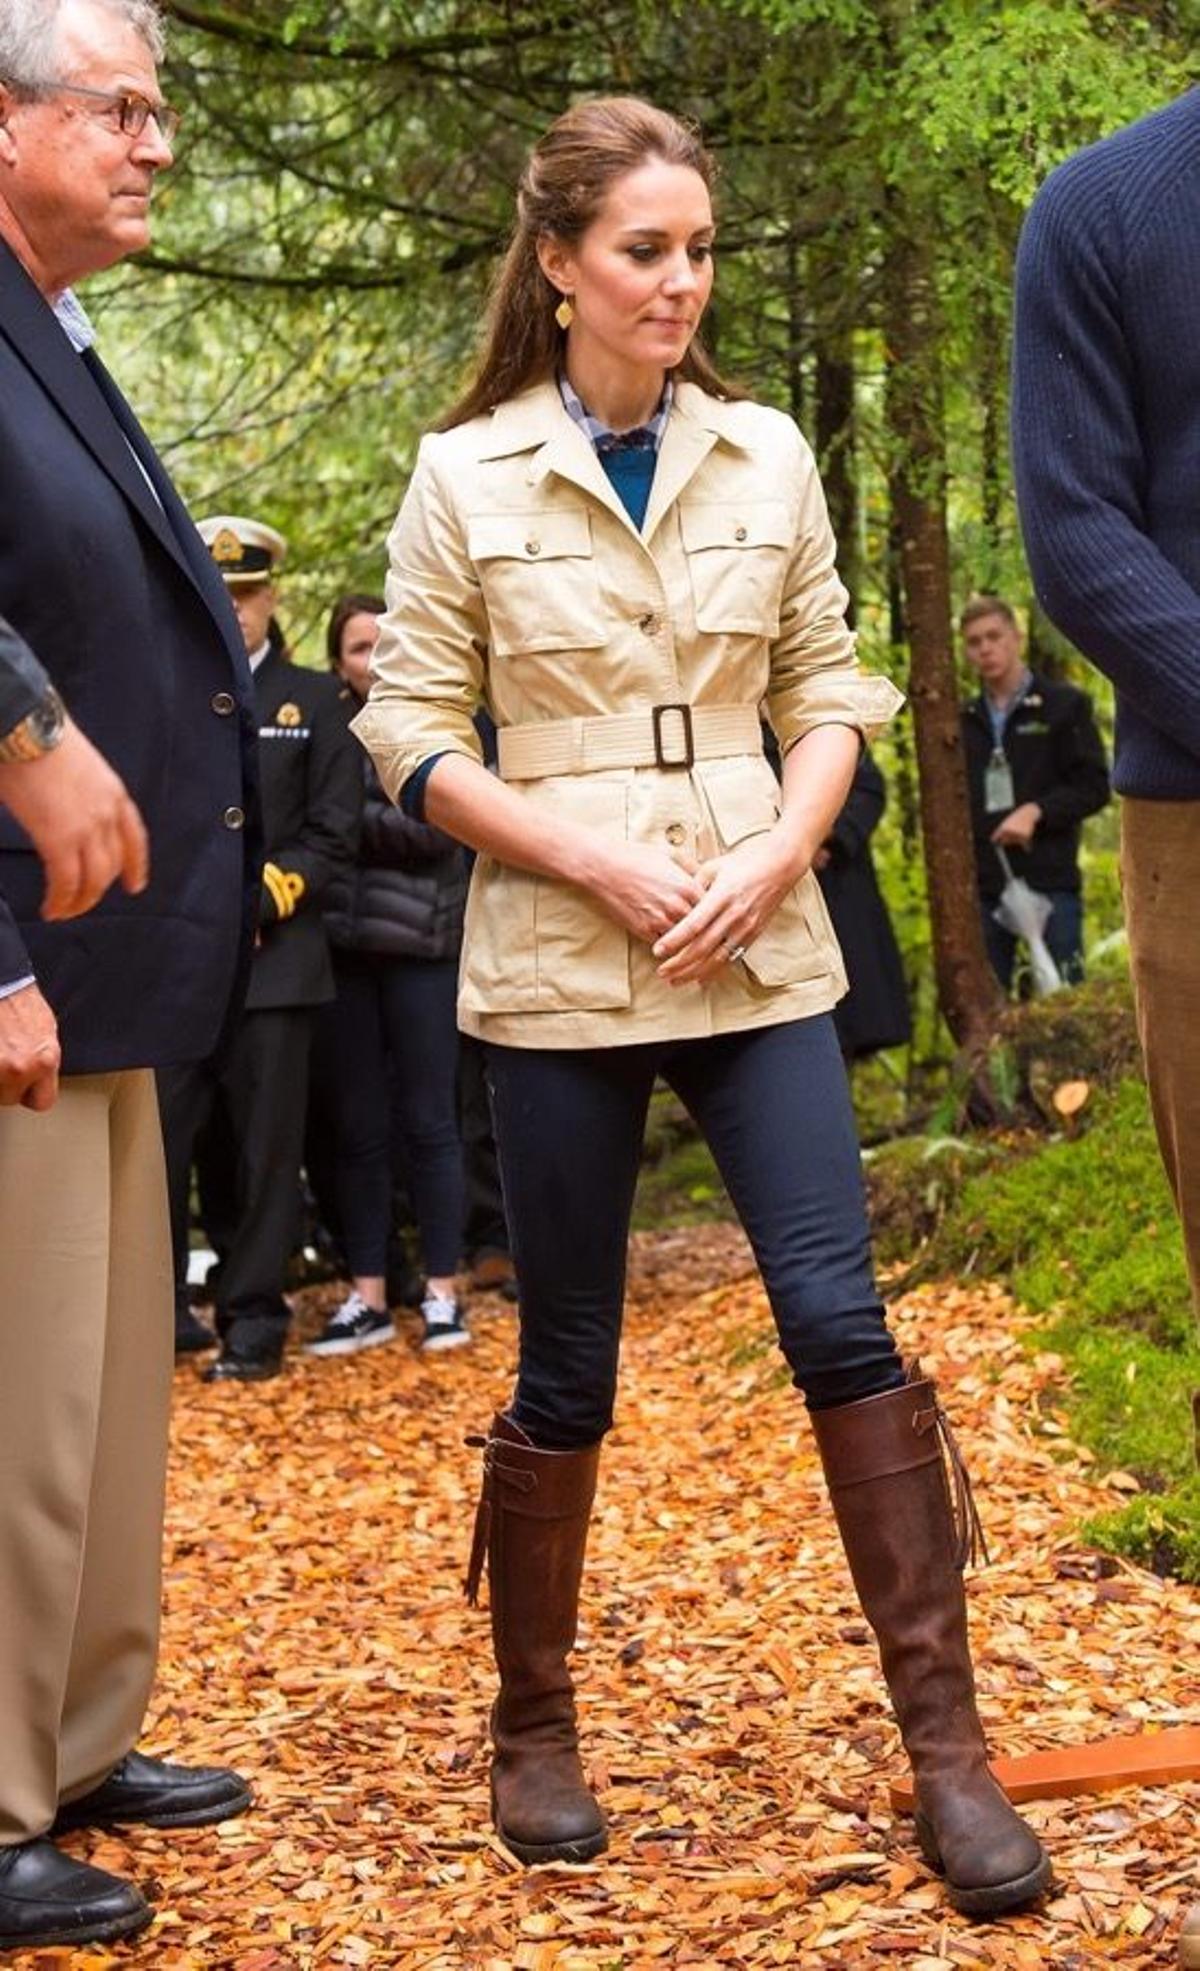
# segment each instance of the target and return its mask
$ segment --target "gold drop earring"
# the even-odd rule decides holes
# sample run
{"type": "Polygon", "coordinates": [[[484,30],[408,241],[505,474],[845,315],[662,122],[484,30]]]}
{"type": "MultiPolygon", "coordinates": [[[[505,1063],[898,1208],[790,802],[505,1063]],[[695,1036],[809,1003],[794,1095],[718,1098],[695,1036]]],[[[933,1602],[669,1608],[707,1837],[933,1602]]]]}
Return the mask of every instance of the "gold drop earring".
{"type": "Polygon", "coordinates": [[[570,297],[564,294],[554,312],[554,318],[561,329],[565,331],[569,328],[574,318],[574,308],[570,297]]]}

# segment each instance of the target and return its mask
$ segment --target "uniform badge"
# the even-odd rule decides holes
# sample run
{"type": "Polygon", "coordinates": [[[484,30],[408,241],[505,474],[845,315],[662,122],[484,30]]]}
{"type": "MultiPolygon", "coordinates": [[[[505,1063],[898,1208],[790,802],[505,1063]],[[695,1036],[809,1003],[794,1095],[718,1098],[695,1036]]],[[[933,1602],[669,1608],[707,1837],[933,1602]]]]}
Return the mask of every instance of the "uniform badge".
{"type": "Polygon", "coordinates": [[[243,556],[243,545],[235,532],[229,528],[222,528],[216,535],[210,545],[210,552],[214,560],[219,564],[240,564],[243,556]]]}
{"type": "Polygon", "coordinates": [[[289,700],[280,706],[275,716],[276,725],[292,728],[299,726],[302,720],[302,713],[299,707],[289,700]]]}

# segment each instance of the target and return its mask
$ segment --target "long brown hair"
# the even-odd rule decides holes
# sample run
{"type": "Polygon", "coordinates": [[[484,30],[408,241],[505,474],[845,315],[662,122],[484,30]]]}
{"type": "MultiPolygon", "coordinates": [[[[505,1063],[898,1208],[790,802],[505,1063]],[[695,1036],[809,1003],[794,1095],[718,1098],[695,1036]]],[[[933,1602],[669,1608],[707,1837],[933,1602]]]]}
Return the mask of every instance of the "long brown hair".
{"type": "MultiPolygon", "coordinates": [[[[538,239],[547,234],[570,246],[578,242],[598,213],[614,182],[652,160],[692,168],[711,191],[716,167],[694,127],[638,98],[615,96],[582,101],[560,116],[534,147],[518,185],[516,220],[507,250],[493,282],[481,348],[472,382],[437,427],[445,431],[497,406],[536,382],[555,374],[562,361],[564,334],[553,317],[561,296],[543,273],[537,258],[538,239]]],[[[744,394],[722,379],[696,337],[674,373],[725,399],[744,394]]]]}

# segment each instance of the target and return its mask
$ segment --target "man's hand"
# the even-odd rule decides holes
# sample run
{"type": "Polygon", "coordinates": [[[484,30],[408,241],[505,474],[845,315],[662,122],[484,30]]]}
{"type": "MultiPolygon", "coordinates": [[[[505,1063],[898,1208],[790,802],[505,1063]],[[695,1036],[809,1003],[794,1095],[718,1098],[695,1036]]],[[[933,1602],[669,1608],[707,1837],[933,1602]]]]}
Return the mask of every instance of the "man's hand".
{"type": "Polygon", "coordinates": [[[1026,849],[1030,846],[1036,829],[1042,818],[1042,810],[1036,802],[1026,802],[1015,808],[992,832],[991,841],[999,847],[1013,846],[1026,849]]]}
{"type": "Polygon", "coordinates": [[[74,723],[68,719],[62,742],[38,760],[0,764],[0,800],[28,832],[45,868],[46,892],[40,914],[49,921],[75,917],[93,906],[117,878],[131,894],[145,889],[149,873],[149,843],[141,816],[119,777],[74,723]]]}
{"type": "Polygon", "coordinates": [[[30,984],[0,999],[0,1106],[22,1105],[38,1112],[52,1108],[58,1093],[60,1054],[55,1016],[36,985],[30,984]]]}

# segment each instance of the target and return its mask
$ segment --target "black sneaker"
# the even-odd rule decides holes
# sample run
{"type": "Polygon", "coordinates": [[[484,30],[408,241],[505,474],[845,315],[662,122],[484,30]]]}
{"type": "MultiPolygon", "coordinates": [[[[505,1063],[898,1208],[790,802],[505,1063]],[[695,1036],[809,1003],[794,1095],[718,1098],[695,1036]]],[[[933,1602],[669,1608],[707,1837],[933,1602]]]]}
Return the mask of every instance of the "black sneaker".
{"type": "Polygon", "coordinates": [[[370,1307],[356,1289],[352,1290],[340,1306],[329,1316],[321,1333],[304,1346],[304,1353],[319,1356],[331,1356],[352,1354],[394,1339],[395,1332],[391,1316],[387,1311],[370,1307]]]}
{"type": "Polygon", "coordinates": [[[420,1346],[423,1353],[444,1351],[470,1344],[472,1336],[466,1324],[462,1306],[458,1300],[430,1294],[426,1297],[421,1306],[423,1329],[420,1346]]]}

